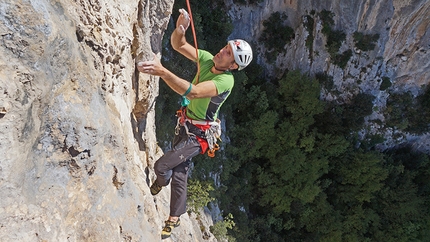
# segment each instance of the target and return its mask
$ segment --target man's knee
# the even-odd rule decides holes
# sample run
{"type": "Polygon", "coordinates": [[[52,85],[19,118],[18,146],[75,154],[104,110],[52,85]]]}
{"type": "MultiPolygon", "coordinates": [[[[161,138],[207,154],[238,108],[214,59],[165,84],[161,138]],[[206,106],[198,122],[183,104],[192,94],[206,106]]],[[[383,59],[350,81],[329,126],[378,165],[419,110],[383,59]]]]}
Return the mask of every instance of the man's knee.
{"type": "Polygon", "coordinates": [[[162,156],[160,159],[155,162],[154,166],[154,170],[157,176],[163,175],[169,170],[170,170],[167,165],[164,159],[162,159],[166,157],[162,156]]]}

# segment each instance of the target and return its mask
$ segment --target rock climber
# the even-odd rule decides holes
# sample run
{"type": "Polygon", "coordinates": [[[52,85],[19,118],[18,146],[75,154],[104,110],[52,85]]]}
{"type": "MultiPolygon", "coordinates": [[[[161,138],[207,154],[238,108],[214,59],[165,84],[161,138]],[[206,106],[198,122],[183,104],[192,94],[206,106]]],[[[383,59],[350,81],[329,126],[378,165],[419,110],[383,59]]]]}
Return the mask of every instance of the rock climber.
{"type": "Polygon", "coordinates": [[[151,61],[138,62],[137,67],[140,72],[161,77],[160,78],[174,91],[183,97],[183,107],[178,113],[178,124],[176,128],[171,150],[167,152],[159,159],[155,163],[154,167],[156,178],[150,188],[151,194],[156,195],[161,191],[162,187],[171,184],[170,213],[161,234],[163,239],[170,237],[172,229],[180,225],[180,216],[186,212],[187,188],[187,179],[189,166],[192,158],[200,153],[204,154],[208,150],[213,152],[217,145],[215,137],[219,137],[221,132],[218,117],[219,109],[231,92],[234,84],[234,78],[231,71],[244,69],[252,60],[253,55],[251,47],[246,41],[238,39],[228,41],[227,45],[214,56],[207,51],[199,49],[197,55],[196,49],[186,41],[185,33],[191,23],[188,13],[181,8],[176,27],[171,36],[171,44],[174,49],[192,61],[199,62],[200,71],[191,83],[177,76],[164,67],[156,57],[151,61]]]}

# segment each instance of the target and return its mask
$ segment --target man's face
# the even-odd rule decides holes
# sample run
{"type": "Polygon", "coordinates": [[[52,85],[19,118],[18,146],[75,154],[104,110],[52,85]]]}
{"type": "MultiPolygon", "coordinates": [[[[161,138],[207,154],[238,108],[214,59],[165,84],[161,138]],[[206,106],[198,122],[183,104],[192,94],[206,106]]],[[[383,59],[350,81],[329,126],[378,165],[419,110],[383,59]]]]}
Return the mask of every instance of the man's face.
{"type": "Polygon", "coordinates": [[[215,66],[219,69],[228,69],[230,70],[239,68],[237,67],[239,66],[235,63],[234,56],[232,48],[230,44],[228,44],[223,48],[214,56],[213,60],[215,64],[215,66]]]}

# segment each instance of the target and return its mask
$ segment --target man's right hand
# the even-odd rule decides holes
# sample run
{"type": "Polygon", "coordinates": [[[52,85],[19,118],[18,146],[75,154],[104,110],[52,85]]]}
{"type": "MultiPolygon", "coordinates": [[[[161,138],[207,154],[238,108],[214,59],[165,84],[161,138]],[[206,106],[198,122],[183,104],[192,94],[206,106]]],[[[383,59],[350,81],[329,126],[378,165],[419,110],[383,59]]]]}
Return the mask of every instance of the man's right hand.
{"type": "Polygon", "coordinates": [[[180,15],[178,18],[176,25],[177,30],[178,30],[183,34],[185,34],[185,32],[188,28],[190,24],[190,17],[186,10],[184,9],[179,9],[180,15]]]}

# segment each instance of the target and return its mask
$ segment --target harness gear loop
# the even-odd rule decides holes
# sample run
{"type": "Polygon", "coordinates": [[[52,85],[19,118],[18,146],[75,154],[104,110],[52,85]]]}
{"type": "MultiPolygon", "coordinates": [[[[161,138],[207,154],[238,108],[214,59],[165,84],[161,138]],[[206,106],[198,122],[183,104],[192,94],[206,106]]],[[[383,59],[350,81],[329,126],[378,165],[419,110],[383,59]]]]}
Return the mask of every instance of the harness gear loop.
{"type": "Polygon", "coordinates": [[[186,106],[181,106],[181,107],[176,113],[177,118],[178,116],[177,123],[175,129],[175,135],[177,135],[179,134],[180,126],[183,126],[185,128],[187,135],[195,135],[191,133],[190,133],[188,129],[187,125],[185,125],[186,119],[186,106]]]}
{"type": "Polygon", "coordinates": [[[208,153],[208,156],[212,158],[215,157],[215,151],[219,150],[219,145],[215,143],[215,147],[213,149],[209,149],[207,153],[208,153]]]}
{"type": "Polygon", "coordinates": [[[190,20],[193,36],[194,43],[196,51],[196,56],[197,68],[196,79],[196,84],[195,82],[196,86],[199,82],[200,68],[200,64],[198,60],[199,59],[198,54],[198,47],[196,35],[193,19],[193,17],[190,5],[189,0],[186,0],[188,12],[189,14],[190,20]]]}
{"type": "Polygon", "coordinates": [[[220,121],[218,118],[216,122],[211,122],[211,124],[210,128],[205,131],[206,140],[207,140],[209,146],[208,155],[210,157],[214,157],[215,155],[215,151],[219,150],[220,148],[218,144],[217,143],[218,140],[222,141],[221,138],[221,126],[220,121]]]}
{"type": "Polygon", "coordinates": [[[196,136],[206,141],[207,145],[202,146],[202,152],[204,152],[207,147],[207,153],[209,157],[213,158],[215,155],[215,151],[221,149],[217,143],[218,140],[222,141],[220,137],[221,137],[221,127],[219,118],[215,122],[195,120],[189,119],[186,115],[186,107],[182,107],[176,112],[177,120],[177,124],[175,128],[175,134],[178,135],[181,128],[184,127],[186,134],[190,136],[196,136]]]}

